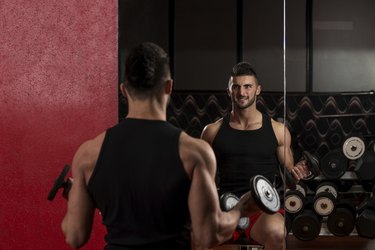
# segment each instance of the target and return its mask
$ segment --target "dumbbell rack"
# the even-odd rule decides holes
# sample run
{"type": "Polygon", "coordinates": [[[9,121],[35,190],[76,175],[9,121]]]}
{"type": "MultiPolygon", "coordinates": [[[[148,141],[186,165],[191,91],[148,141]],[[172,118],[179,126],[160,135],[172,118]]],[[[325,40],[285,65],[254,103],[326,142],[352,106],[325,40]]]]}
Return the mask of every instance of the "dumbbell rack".
{"type": "MultiPolygon", "coordinates": [[[[357,184],[353,184],[350,189],[350,190],[343,192],[339,192],[339,195],[354,195],[359,194],[367,196],[371,195],[371,192],[365,191],[362,186],[363,185],[357,184]]],[[[321,229],[319,235],[320,236],[337,237],[329,231],[327,225],[327,218],[329,217],[323,217],[322,220],[321,229]]],[[[355,172],[351,171],[346,171],[343,176],[340,177],[340,180],[358,182],[359,180],[355,172]]],[[[322,175],[320,175],[316,177],[311,181],[319,182],[326,181],[331,181],[322,175]]],[[[358,236],[358,234],[356,228],[352,229],[354,230],[347,236],[358,236]]],[[[309,189],[307,193],[307,195],[313,195],[316,193],[309,189]]],[[[289,235],[293,235],[293,234],[292,230],[289,234],[289,235]]]]}

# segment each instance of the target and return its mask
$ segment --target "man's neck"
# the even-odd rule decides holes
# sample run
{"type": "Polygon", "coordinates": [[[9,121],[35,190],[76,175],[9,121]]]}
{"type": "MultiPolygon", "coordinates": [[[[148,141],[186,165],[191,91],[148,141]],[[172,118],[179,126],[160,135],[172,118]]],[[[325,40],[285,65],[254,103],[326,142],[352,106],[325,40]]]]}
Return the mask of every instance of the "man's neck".
{"type": "Polygon", "coordinates": [[[236,128],[243,129],[256,128],[262,125],[262,115],[256,108],[252,109],[250,108],[246,108],[248,109],[233,109],[231,113],[231,117],[230,121],[236,128]]]}
{"type": "Polygon", "coordinates": [[[148,120],[162,120],[166,121],[166,106],[156,101],[150,100],[146,100],[144,101],[129,101],[129,103],[128,108],[129,106],[127,118],[145,119],[148,120]]]}

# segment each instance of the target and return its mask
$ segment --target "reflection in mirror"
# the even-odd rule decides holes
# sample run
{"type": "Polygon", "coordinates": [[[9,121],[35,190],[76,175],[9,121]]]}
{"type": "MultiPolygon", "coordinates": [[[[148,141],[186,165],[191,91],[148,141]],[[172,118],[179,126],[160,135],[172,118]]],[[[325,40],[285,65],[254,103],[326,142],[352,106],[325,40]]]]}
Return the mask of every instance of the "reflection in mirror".
{"type": "MultiPolygon", "coordinates": [[[[280,146],[285,138],[282,122],[285,123],[285,60],[283,15],[284,6],[282,1],[213,0],[166,0],[162,1],[146,0],[119,0],[119,67],[123,70],[123,58],[134,45],[146,41],[155,42],[165,49],[171,57],[171,65],[174,82],[174,89],[167,112],[167,120],[193,137],[200,137],[205,126],[229,115],[236,105],[240,106],[254,98],[255,102],[249,106],[253,109],[242,123],[236,123],[241,117],[236,115],[236,122],[231,121],[229,130],[237,136],[224,141],[223,146],[230,151],[230,158],[220,158],[215,150],[219,171],[223,179],[217,178],[220,195],[225,188],[236,186],[249,188],[250,175],[261,174],[267,176],[271,182],[275,184],[280,195],[284,193],[281,177],[282,169],[278,162],[286,160],[280,146]],[[242,89],[243,93],[228,95],[227,90],[232,68],[240,61],[247,61],[252,65],[257,74],[258,85],[252,86],[259,91],[242,89]],[[234,171],[225,173],[224,165],[228,162],[236,167],[234,171]],[[246,155],[239,161],[229,162],[240,154],[237,149],[246,155]],[[267,155],[267,162],[260,162],[263,155],[267,155]],[[267,131],[263,135],[259,134],[265,126],[267,131]],[[275,178],[276,173],[279,178],[275,178]]],[[[284,239],[284,218],[277,212],[265,225],[262,221],[252,228],[256,238],[260,243],[280,246],[280,239],[284,239]],[[269,228],[277,229],[277,241],[265,242],[273,238],[264,236],[269,234],[269,228]]],[[[248,238],[250,230],[240,233],[241,238],[232,244],[233,249],[254,243],[248,238]]],[[[120,119],[126,116],[127,109],[126,104],[119,102],[119,115],[120,119]]],[[[229,190],[241,196],[244,190],[229,190]]],[[[124,73],[120,71],[120,82],[124,73]]],[[[241,109],[236,107],[236,112],[240,113],[241,109]]]]}
{"type": "Polygon", "coordinates": [[[375,2],[368,0],[350,0],[336,1],[312,0],[300,1],[288,0],[286,8],[286,81],[287,85],[286,100],[286,119],[291,128],[293,153],[295,162],[299,160],[303,152],[307,151],[318,159],[320,174],[309,181],[301,181],[304,185],[291,193],[291,198],[285,197],[285,206],[295,211],[300,210],[290,216],[291,231],[287,238],[287,249],[299,249],[303,246],[322,249],[371,249],[375,247],[375,231],[366,229],[375,224],[375,213],[373,208],[375,175],[374,168],[369,168],[367,164],[375,164],[375,153],[372,146],[375,140],[375,76],[373,71],[375,59],[374,47],[375,39],[372,30],[375,24],[374,12],[375,2]]]}

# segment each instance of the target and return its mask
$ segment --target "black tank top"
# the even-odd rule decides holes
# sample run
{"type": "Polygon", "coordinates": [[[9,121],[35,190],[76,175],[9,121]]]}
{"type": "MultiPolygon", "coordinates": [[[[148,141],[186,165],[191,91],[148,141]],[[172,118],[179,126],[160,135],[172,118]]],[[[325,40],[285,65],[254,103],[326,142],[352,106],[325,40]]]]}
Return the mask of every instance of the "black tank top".
{"type": "Polygon", "coordinates": [[[262,114],[262,127],[255,130],[238,130],[229,126],[229,116],[224,117],[222,124],[213,142],[213,147],[217,160],[219,193],[231,192],[239,196],[249,190],[249,181],[251,177],[258,174],[263,175],[272,182],[275,176],[278,172],[277,148],[278,144],[276,137],[273,130],[270,118],[262,114]]]}
{"type": "Polygon", "coordinates": [[[179,154],[179,138],[182,131],[163,121],[133,119],[127,118],[119,124],[107,130],[96,165],[88,184],[88,189],[96,206],[100,210],[103,222],[107,229],[106,241],[109,245],[104,249],[190,249],[190,216],[188,206],[188,197],[190,186],[190,181],[184,169],[179,154]]]}

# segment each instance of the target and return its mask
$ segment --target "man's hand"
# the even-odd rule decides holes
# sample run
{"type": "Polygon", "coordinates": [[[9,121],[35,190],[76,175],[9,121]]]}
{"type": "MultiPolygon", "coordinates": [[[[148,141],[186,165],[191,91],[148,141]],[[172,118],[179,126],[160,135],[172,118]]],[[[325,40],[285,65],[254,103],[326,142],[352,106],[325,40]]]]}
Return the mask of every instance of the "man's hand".
{"type": "Polygon", "coordinates": [[[301,180],[302,179],[304,179],[311,175],[311,172],[308,167],[307,164],[306,160],[301,160],[292,168],[291,173],[292,173],[294,178],[295,178],[297,182],[301,180]]]}
{"type": "Polygon", "coordinates": [[[69,193],[73,184],[73,178],[69,177],[65,183],[64,183],[62,196],[67,200],[69,199],[69,193]]]}

